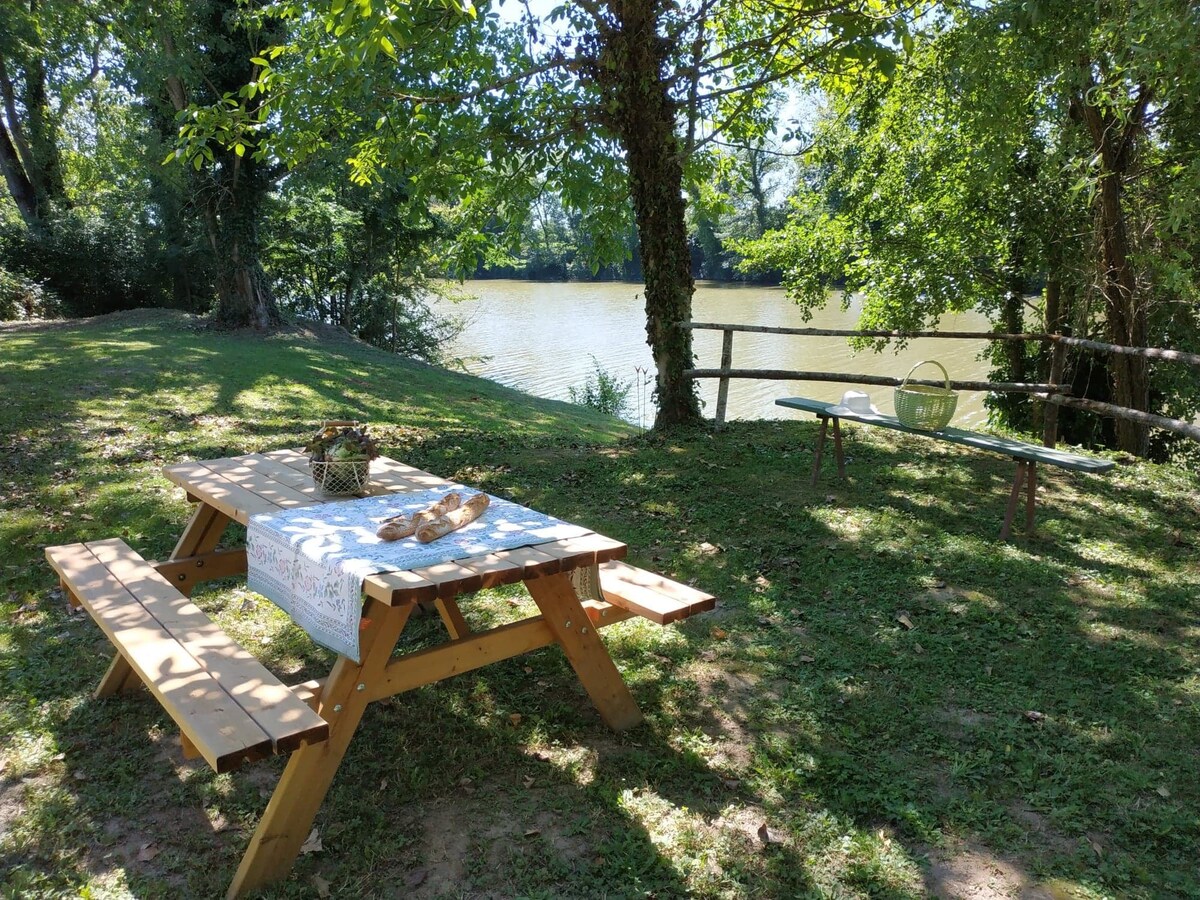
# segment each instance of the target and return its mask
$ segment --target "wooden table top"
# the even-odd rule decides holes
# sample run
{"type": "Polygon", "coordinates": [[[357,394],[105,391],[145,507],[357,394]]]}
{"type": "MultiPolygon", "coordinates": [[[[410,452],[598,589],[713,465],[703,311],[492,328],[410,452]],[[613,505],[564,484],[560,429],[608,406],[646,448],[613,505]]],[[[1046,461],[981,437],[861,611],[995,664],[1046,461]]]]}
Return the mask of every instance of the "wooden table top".
{"type": "MultiPolygon", "coordinates": [[[[451,597],[488,587],[511,583],[625,557],[627,545],[591,531],[578,537],[539,543],[415,569],[370,575],[364,581],[364,593],[389,605],[451,597]]],[[[190,499],[208,505],[244,526],[252,515],[349,499],[325,494],[313,484],[307,457],[296,450],[279,450],[227,458],[174,464],[163,469],[166,478],[186,491],[190,499]]],[[[450,481],[383,456],[371,462],[369,494],[402,493],[450,488],[450,481]]]]}

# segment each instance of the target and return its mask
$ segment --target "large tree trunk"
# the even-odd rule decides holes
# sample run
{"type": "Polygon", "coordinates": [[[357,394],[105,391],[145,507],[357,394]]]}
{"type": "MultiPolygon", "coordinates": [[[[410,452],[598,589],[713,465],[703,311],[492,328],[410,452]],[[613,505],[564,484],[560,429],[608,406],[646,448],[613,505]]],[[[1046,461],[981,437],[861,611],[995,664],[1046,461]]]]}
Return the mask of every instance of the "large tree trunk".
{"type": "Polygon", "coordinates": [[[628,0],[610,5],[619,26],[610,36],[608,47],[614,58],[613,76],[619,100],[617,127],[626,155],[644,277],[648,342],[653,352],[657,373],[656,395],[658,406],[655,427],[698,423],[701,418],[694,382],[682,375],[693,362],[691,331],[677,326],[690,319],[694,282],[691,275],[684,200],[682,150],[675,132],[675,110],[663,77],[666,65],[665,43],[658,34],[659,3],[654,0],[628,0]]]}
{"type": "Polygon", "coordinates": [[[28,177],[15,147],[10,137],[8,128],[0,121],[0,169],[3,173],[8,190],[26,225],[33,228],[40,224],[39,206],[37,192],[28,177]]]}
{"type": "Polygon", "coordinates": [[[262,175],[259,164],[249,159],[238,158],[229,150],[218,152],[214,175],[219,186],[216,195],[222,198],[206,214],[210,242],[215,254],[218,303],[213,315],[214,324],[223,327],[250,327],[265,329],[278,325],[282,320],[267,277],[259,260],[260,245],[258,227],[262,217],[262,204],[272,181],[262,175]]]}
{"type": "MultiPolygon", "coordinates": [[[[1145,347],[1148,335],[1148,310],[1144,299],[1138,293],[1123,202],[1123,182],[1131,169],[1135,148],[1150,98],[1149,89],[1142,87],[1133,108],[1123,121],[1113,114],[1088,104],[1085,97],[1075,97],[1074,104],[1076,113],[1086,125],[1100,163],[1096,208],[1100,263],[1100,288],[1104,301],[1109,337],[1113,343],[1145,347]]],[[[1113,385],[1113,398],[1117,405],[1144,412],[1149,411],[1149,370],[1147,360],[1136,356],[1111,355],[1108,363],[1113,385]]],[[[1116,419],[1118,449],[1141,456],[1148,454],[1149,430],[1144,424],[1116,419]]]]}

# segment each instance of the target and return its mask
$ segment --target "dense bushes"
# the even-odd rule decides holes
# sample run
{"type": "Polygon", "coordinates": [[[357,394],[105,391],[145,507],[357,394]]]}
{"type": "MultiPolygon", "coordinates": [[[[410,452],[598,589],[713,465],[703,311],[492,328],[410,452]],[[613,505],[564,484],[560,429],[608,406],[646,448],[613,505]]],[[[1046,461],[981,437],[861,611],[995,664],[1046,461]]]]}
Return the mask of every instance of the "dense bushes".
{"type": "Polygon", "coordinates": [[[166,259],[147,242],[146,233],[126,220],[71,211],[57,213],[40,229],[28,229],[11,220],[0,225],[0,267],[5,273],[0,280],[0,317],[11,318],[33,315],[91,316],[135,307],[169,305],[169,279],[165,277],[166,259]]]}

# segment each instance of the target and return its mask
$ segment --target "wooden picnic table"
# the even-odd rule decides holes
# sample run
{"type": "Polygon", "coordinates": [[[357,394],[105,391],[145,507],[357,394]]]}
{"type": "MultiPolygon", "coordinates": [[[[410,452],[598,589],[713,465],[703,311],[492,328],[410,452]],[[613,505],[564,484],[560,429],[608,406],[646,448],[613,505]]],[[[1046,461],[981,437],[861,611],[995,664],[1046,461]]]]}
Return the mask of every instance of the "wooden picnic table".
{"type": "MultiPolygon", "coordinates": [[[[246,548],[216,549],[229,523],[247,524],[253,515],[347,499],[326,496],[313,483],[307,458],[297,451],[284,450],[166,466],[163,473],[197,504],[169,560],[149,564],[118,538],[46,549],[72,604],[86,606],[118,651],[95,696],[102,697],[147,686],[182,727],[185,753],[203,756],[219,772],[271,753],[292,753],[226,895],[233,898],[288,875],[368,704],[552,644],[559,644],[606,725],[620,731],[641,722],[640,710],[597,634],[598,628],[638,615],[664,624],[714,607],[713,596],[616,560],[626,555],[627,545],[594,532],[366,578],[360,634],[360,663],[339,655],[326,679],[283,686],[187,599],[196,583],[247,573],[246,548]],[[525,584],[540,614],[474,633],[455,602],[461,594],[517,581],[525,584]],[[435,605],[450,638],[441,645],[392,658],[402,631],[417,603],[435,605]],[[578,598],[568,572],[598,564],[604,600],[578,598]]],[[[448,480],[382,456],[372,463],[369,494],[418,492],[451,487],[448,480]]]]}
{"type": "Polygon", "coordinates": [[[1027,535],[1032,533],[1036,502],[1037,464],[1042,463],[1077,471],[1103,474],[1116,466],[1112,460],[1080,455],[1017,440],[948,426],[937,430],[914,429],[902,424],[897,417],[881,414],[859,414],[847,411],[832,412],[838,404],[801,397],[778,398],[775,404],[814,413],[821,421],[810,483],[817,484],[828,427],[832,420],[836,460],[839,478],[846,479],[839,418],[1006,455],[1016,462],[1016,471],[1000,536],[1001,540],[1008,540],[1023,486],[1027,487],[1025,526],[1027,535]]]}

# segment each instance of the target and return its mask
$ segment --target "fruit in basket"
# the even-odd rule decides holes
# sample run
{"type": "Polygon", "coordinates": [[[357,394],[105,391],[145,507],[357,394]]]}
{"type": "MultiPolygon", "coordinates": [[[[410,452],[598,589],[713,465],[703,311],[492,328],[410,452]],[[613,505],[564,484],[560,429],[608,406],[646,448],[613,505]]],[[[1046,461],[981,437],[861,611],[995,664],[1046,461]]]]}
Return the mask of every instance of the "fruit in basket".
{"type": "Polygon", "coordinates": [[[313,462],[366,462],[379,456],[378,448],[368,433],[366,426],[326,426],[312,437],[304,448],[313,462]]]}

